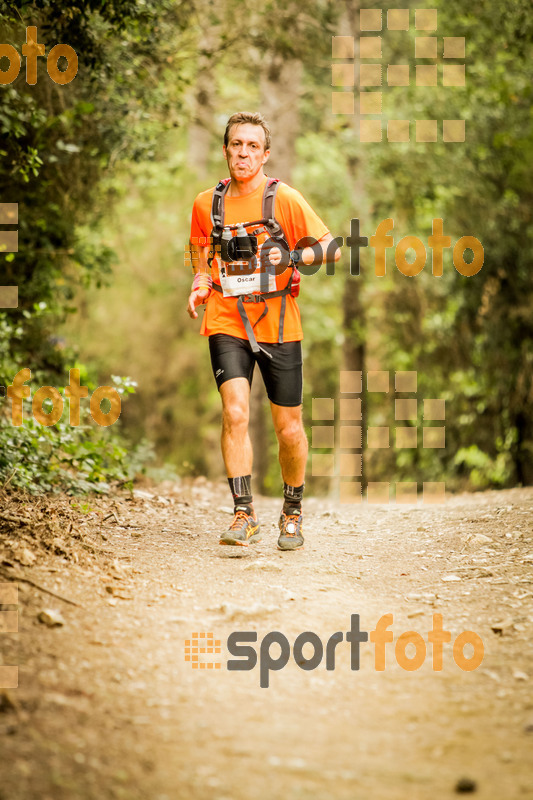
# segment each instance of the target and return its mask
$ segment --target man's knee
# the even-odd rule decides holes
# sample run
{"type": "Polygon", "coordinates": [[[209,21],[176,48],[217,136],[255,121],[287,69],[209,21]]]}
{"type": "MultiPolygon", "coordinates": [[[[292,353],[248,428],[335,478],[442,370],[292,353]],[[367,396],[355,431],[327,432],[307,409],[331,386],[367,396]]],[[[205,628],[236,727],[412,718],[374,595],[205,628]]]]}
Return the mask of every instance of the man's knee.
{"type": "Polygon", "coordinates": [[[240,402],[232,400],[224,403],[223,410],[223,422],[225,430],[230,430],[246,429],[248,425],[249,413],[247,406],[240,402]]]}
{"type": "Polygon", "coordinates": [[[305,439],[305,433],[302,420],[300,414],[292,416],[289,416],[279,421],[276,430],[277,435],[279,440],[282,441],[288,445],[296,444],[305,439]]]}

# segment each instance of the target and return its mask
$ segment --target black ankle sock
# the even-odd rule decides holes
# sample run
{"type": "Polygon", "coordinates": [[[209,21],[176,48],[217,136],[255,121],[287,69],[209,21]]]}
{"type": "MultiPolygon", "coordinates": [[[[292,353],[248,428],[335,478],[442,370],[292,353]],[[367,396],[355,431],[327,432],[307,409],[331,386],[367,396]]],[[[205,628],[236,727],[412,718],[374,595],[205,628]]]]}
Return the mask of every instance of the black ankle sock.
{"type": "Polygon", "coordinates": [[[289,513],[295,510],[301,511],[301,507],[305,483],[298,487],[291,486],[284,482],[284,501],[283,510],[285,513],[289,513]]]}
{"type": "Polygon", "coordinates": [[[253,498],[251,490],[251,475],[233,477],[227,479],[232,493],[235,509],[237,506],[249,508],[249,513],[252,513],[253,507],[253,498]]]}

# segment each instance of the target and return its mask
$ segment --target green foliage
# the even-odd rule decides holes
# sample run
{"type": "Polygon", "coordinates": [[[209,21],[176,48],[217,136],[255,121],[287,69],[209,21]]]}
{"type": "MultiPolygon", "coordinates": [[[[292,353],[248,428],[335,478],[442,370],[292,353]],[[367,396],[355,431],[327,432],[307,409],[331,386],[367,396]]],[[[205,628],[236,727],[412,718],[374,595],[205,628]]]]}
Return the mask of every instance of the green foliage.
{"type": "MultiPolygon", "coordinates": [[[[524,49],[533,37],[529,2],[521,0],[504,7],[494,2],[464,4],[458,0],[438,4],[439,36],[466,36],[466,88],[436,86],[425,89],[414,85],[390,95],[397,103],[388,109],[389,118],[412,119],[466,119],[465,143],[413,143],[413,122],[410,145],[369,146],[371,179],[367,187],[374,202],[374,220],[395,216],[395,241],[409,233],[427,241],[433,217],[444,219],[444,231],[454,242],[463,235],[475,235],[484,245],[485,261],[481,272],[470,278],[461,277],[453,267],[450,250],[444,253],[444,277],[436,279],[426,274],[407,279],[393,269],[380,321],[382,347],[388,368],[416,369],[423,380],[424,396],[446,397],[446,451],[436,458],[450,486],[463,484],[470,471],[471,486],[480,487],[533,483],[533,273],[531,267],[533,236],[531,221],[533,174],[533,133],[531,115],[533,69],[524,49]]],[[[403,52],[414,54],[412,30],[402,45],[403,52]]],[[[385,58],[399,64],[398,52],[386,52],[385,58]]],[[[413,463],[419,455],[402,456],[413,463]]],[[[408,58],[413,76],[415,59],[408,58]]],[[[443,61],[438,57],[439,75],[443,61]]]]}
{"type": "Polygon", "coordinates": [[[479,489],[483,489],[496,486],[497,487],[503,487],[507,481],[510,467],[508,454],[504,453],[499,453],[496,459],[481,450],[475,444],[467,448],[460,448],[457,452],[454,459],[454,464],[458,467],[460,473],[463,466],[468,472],[469,478],[474,488],[479,489]]]}
{"type": "MultiPolygon", "coordinates": [[[[111,4],[93,0],[75,0],[66,7],[51,0],[5,3],[0,9],[0,42],[10,42],[20,53],[28,26],[37,26],[37,40],[48,52],[55,43],[69,44],[78,55],[78,73],[71,83],[59,87],[47,75],[45,58],[38,58],[37,84],[27,85],[25,63],[13,84],[0,87],[0,196],[3,202],[19,203],[19,253],[0,255],[0,284],[19,286],[19,308],[0,313],[0,375],[5,385],[20,368],[29,367],[38,383],[54,385],[72,362],[72,350],[66,349],[56,331],[67,315],[79,312],[74,296],[78,287],[108,283],[117,255],[99,233],[101,221],[109,212],[112,198],[102,192],[103,182],[121,158],[133,161],[155,157],[155,137],[179,124],[179,108],[187,71],[180,68],[176,81],[177,51],[187,25],[188,1],[116,0],[111,4]]],[[[120,442],[119,432],[98,431],[92,426],[74,431],[64,422],[46,430],[30,419],[18,430],[2,425],[2,475],[15,468],[10,485],[41,490],[60,486],[81,491],[90,486],[104,487],[112,480],[130,480],[139,465],[120,442]]],[[[134,388],[121,383],[118,391],[128,393],[134,388]]]]}
{"type": "MultiPolygon", "coordinates": [[[[100,428],[92,423],[87,410],[83,413],[80,426],[70,426],[67,403],[61,420],[53,426],[43,426],[32,417],[30,402],[24,402],[23,425],[15,427],[7,413],[0,420],[0,482],[33,494],[58,491],[64,491],[71,494],[83,494],[91,492],[108,493],[115,484],[131,486],[134,478],[145,471],[147,464],[154,456],[151,446],[146,441],[135,447],[129,447],[123,436],[111,428],[100,428]]],[[[118,379],[119,391],[132,392],[130,379],[118,379]]],[[[45,400],[44,411],[50,411],[45,400]]],[[[64,389],[58,391],[64,399],[64,389]]]]}

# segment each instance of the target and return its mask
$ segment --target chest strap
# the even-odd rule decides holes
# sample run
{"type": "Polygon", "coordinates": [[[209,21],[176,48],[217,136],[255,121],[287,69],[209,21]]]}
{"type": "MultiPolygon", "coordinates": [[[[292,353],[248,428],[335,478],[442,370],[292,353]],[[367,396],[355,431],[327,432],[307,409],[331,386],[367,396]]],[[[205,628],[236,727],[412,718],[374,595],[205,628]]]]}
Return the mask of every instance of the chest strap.
{"type": "MultiPolygon", "coordinates": [[[[291,291],[293,273],[291,269],[291,276],[286,286],[282,289],[271,292],[237,296],[237,308],[251,346],[254,353],[262,351],[271,359],[272,355],[258,345],[253,329],[268,313],[267,299],[282,297],[280,310],[278,344],[283,342],[284,320],[286,308],[286,297],[291,291]],[[253,303],[264,302],[264,308],[261,314],[252,327],[243,303],[253,303]]],[[[264,223],[271,239],[282,239],[288,249],[288,245],[281,226],[275,217],[275,201],[280,179],[268,178],[263,192],[262,203],[262,219],[257,223],[264,223]]],[[[220,245],[222,231],[224,224],[224,206],[225,196],[230,184],[230,177],[219,182],[213,191],[211,213],[212,230],[211,235],[211,247],[212,257],[207,260],[210,267],[217,247],[220,245]]],[[[221,285],[213,282],[212,288],[219,293],[223,292],[221,285]]]]}

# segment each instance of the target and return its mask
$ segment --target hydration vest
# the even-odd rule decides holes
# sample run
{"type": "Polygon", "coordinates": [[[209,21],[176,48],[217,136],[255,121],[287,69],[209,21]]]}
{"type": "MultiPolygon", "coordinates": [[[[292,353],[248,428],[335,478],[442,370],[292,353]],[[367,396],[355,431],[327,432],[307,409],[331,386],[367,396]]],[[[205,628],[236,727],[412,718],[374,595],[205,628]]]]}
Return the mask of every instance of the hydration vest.
{"type": "MultiPolygon", "coordinates": [[[[288,284],[283,288],[275,291],[238,295],[237,300],[237,307],[249,341],[254,353],[261,351],[271,358],[273,357],[257,343],[254,331],[255,326],[265,317],[268,312],[267,300],[276,297],[282,297],[280,312],[278,342],[283,343],[283,333],[286,304],[286,298],[293,290],[294,265],[290,264],[286,267],[292,269],[288,284]],[[264,302],[264,310],[252,327],[250,322],[243,303],[257,303],[264,302]]],[[[274,245],[279,244],[280,248],[290,252],[290,248],[281,226],[274,215],[275,198],[279,183],[278,179],[268,178],[264,189],[262,201],[262,219],[249,222],[242,223],[243,227],[260,226],[266,231],[274,245]]],[[[224,226],[224,199],[230,183],[231,178],[226,178],[219,182],[213,192],[211,210],[212,229],[211,234],[211,255],[208,261],[210,267],[215,253],[220,248],[224,226]]],[[[222,286],[213,281],[212,285],[214,290],[222,293],[222,286]]]]}

